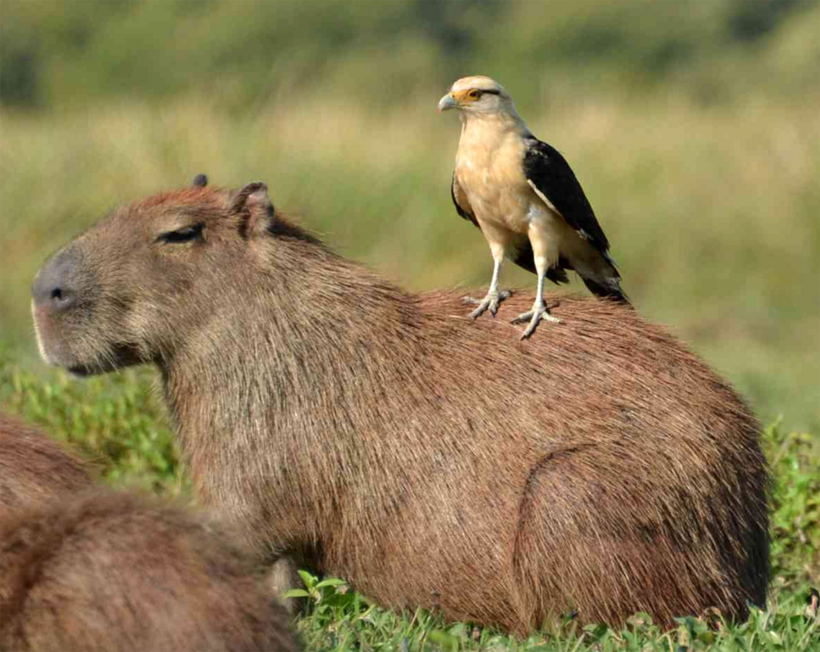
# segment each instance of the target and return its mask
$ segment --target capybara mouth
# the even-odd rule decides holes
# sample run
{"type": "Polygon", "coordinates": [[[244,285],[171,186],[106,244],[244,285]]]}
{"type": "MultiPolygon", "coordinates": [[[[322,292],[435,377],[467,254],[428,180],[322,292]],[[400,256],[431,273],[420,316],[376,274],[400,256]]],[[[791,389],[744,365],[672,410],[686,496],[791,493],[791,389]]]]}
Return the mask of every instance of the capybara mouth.
{"type": "Polygon", "coordinates": [[[109,354],[101,357],[91,362],[74,362],[62,365],[65,368],[72,374],[77,376],[84,377],[112,372],[127,367],[140,364],[144,361],[138,353],[138,347],[133,344],[119,344],[114,347],[109,354]]]}
{"type": "Polygon", "coordinates": [[[91,356],[79,355],[63,349],[44,349],[44,357],[50,365],[60,367],[64,369],[74,376],[85,377],[108,373],[144,362],[138,352],[138,347],[132,344],[115,346],[104,354],[98,351],[93,352],[91,356]]]}

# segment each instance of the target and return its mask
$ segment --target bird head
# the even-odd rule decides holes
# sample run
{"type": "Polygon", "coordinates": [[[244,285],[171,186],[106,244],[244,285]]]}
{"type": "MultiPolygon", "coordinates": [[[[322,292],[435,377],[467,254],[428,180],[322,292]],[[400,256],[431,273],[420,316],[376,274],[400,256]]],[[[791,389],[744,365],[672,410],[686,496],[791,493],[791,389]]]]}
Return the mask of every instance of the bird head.
{"type": "Polygon", "coordinates": [[[438,105],[438,111],[442,112],[451,109],[458,109],[464,117],[471,115],[483,114],[514,113],[514,109],[511,97],[499,83],[487,76],[471,76],[462,78],[453,83],[449,91],[440,101],[438,105]]]}

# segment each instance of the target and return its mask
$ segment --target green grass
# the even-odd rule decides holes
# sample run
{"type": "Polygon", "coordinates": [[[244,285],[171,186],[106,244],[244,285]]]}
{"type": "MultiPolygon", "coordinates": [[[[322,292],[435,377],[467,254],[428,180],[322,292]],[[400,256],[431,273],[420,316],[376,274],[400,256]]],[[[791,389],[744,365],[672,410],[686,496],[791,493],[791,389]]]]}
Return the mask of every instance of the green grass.
{"type": "Polygon", "coordinates": [[[681,618],[676,629],[664,631],[654,625],[647,614],[636,614],[623,630],[617,631],[602,625],[581,627],[569,620],[552,632],[533,635],[523,640],[464,624],[445,626],[438,619],[422,610],[412,615],[398,615],[376,609],[357,596],[338,604],[347,594],[341,596],[326,589],[327,594],[314,606],[311,614],[299,623],[299,631],[310,650],[441,650],[447,652],[465,650],[519,650],[551,652],[629,650],[688,651],[705,650],[814,650],[820,642],[818,622],[805,616],[805,601],[795,593],[764,611],[754,610],[748,622],[732,626],[719,618],[681,618]]]}
{"type": "MultiPolygon", "coordinates": [[[[581,628],[570,619],[553,631],[520,640],[464,624],[446,625],[435,615],[425,612],[398,614],[377,608],[338,580],[322,581],[305,573],[306,587],[298,596],[308,596],[308,611],[296,624],[309,650],[405,650],[508,650],[580,651],[585,650],[816,650],[820,644],[820,621],[805,617],[806,601],[810,587],[820,585],[820,438],[817,433],[789,432],[775,423],[764,430],[763,443],[775,479],[772,493],[773,579],[767,610],[754,612],[746,623],[726,624],[713,614],[683,619],[677,629],[661,632],[644,613],[635,616],[628,627],[618,632],[602,626],[581,628]]],[[[72,379],[62,371],[41,370],[37,373],[27,370],[10,349],[0,350],[0,409],[40,425],[56,439],[68,442],[95,464],[102,480],[114,486],[137,486],[167,495],[190,495],[190,483],[180,464],[166,413],[157,395],[155,373],[146,368],[83,380],[72,379]]]]}

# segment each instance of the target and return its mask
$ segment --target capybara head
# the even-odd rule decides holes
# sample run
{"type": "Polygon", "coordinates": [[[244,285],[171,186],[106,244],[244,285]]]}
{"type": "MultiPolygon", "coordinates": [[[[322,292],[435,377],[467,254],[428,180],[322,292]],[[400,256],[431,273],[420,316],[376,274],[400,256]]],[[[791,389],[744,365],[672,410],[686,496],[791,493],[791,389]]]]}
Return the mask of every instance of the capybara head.
{"type": "Polygon", "coordinates": [[[86,465],[68,452],[65,448],[36,429],[8,416],[0,414],[0,519],[17,510],[34,505],[38,505],[80,490],[90,485],[91,481],[86,465]]]}
{"type": "Polygon", "coordinates": [[[55,253],[39,271],[32,285],[32,307],[40,351],[46,360],[80,374],[98,373],[141,362],[155,362],[174,349],[190,324],[207,322],[213,300],[226,292],[223,276],[247,268],[247,283],[254,282],[247,259],[255,254],[254,242],[260,234],[274,227],[274,210],[265,183],[251,183],[238,192],[220,191],[207,187],[207,177],[198,174],[192,186],[181,191],[163,194],[116,210],[69,245],[55,253]]]}
{"type": "Polygon", "coordinates": [[[297,649],[284,612],[255,577],[252,559],[215,523],[177,508],[131,495],[93,490],[42,506],[32,507],[0,521],[0,649],[21,652],[94,652],[166,650],[185,651],[244,651],[289,652],[297,649]]]}

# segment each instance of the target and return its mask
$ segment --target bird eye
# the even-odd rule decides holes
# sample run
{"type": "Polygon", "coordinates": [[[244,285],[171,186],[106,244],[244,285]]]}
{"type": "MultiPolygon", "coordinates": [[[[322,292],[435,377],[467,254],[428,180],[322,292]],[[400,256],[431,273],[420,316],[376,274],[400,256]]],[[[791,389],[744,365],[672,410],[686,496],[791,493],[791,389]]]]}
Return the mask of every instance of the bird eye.
{"type": "Polygon", "coordinates": [[[187,226],[176,230],[167,232],[160,235],[157,240],[162,242],[174,244],[187,242],[195,239],[201,235],[204,225],[200,223],[193,225],[187,226]]]}
{"type": "Polygon", "coordinates": [[[468,95],[471,99],[476,100],[480,98],[482,94],[481,90],[473,89],[468,94],[468,95]]]}

